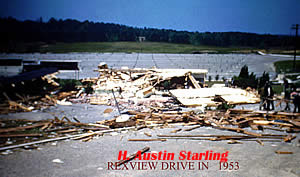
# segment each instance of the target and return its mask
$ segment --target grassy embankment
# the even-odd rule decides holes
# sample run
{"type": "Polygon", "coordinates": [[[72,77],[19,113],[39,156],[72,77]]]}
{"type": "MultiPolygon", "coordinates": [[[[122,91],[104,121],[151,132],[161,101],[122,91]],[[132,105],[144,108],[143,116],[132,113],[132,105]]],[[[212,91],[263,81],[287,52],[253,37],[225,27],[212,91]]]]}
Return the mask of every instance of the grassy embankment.
{"type": "Polygon", "coordinates": [[[299,59],[298,62],[296,59],[296,70],[293,70],[293,60],[289,60],[285,61],[279,61],[274,63],[275,69],[277,73],[289,73],[300,72],[300,63],[299,59]]]}
{"type": "Polygon", "coordinates": [[[84,43],[59,43],[48,45],[41,46],[39,50],[43,53],[48,52],[57,53],[80,52],[96,52],[101,53],[110,52],[133,53],[139,53],[137,52],[146,53],[182,53],[186,54],[197,53],[197,52],[202,53],[249,53],[254,52],[257,50],[252,48],[232,47],[227,47],[205,46],[199,46],[187,44],[162,43],[160,42],[145,42],[141,43],[137,42],[86,42],[84,43]]]}
{"type": "MultiPolygon", "coordinates": [[[[136,53],[140,52],[147,53],[181,53],[185,54],[200,53],[216,53],[220,54],[235,53],[244,53],[242,54],[256,53],[257,51],[261,51],[265,53],[286,54],[292,54],[294,50],[289,50],[281,48],[271,48],[267,50],[250,47],[231,46],[227,47],[209,46],[200,45],[182,44],[169,43],[157,42],[145,42],[141,43],[137,42],[89,42],[67,43],[63,43],[47,44],[43,42],[35,42],[33,43],[19,43],[15,44],[13,50],[10,52],[17,53],[32,53],[37,52],[44,53],[48,52],[55,53],[83,52],[103,53],[107,52],[122,53],[136,53]]],[[[299,51],[296,52],[300,55],[299,51]]]]}

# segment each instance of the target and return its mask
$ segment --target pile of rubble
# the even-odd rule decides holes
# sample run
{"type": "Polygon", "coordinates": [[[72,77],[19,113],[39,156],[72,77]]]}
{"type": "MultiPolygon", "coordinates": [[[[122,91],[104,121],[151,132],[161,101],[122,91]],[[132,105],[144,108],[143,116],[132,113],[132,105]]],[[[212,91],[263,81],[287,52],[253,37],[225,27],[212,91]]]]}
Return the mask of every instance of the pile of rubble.
{"type": "Polygon", "coordinates": [[[82,85],[76,90],[65,92],[59,91],[59,85],[55,80],[55,74],[48,74],[43,76],[35,77],[30,75],[25,77],[32,78],[24,81],[11,82],[1,85],[2,94],[0,98],[3,104],[0,105],[0,113],[3,114],[13,112],[25,111],[26,112],[51,106],[58,104],[63,105],[72,105],[72,103],[87,103],[101,105],[109,105],[116,106],[118,103],[122,109],[133,109],[140,110],[150,107],[175,107],[179,104],[184,107],[196,107],[217,106],[225,102],[231,105],[249,103],[258,103],[259,99],[256,93],[236,88],[220,87],[222,88],[202,88],[206,86],[204,79],[208,70],[194,69],[130,69],[126,68],[118,69],[109,69],[100,65],[98,71],[100,74],[98,78],[90,78],[81,80],[82,85]],[[89,93],[88,89],[93,90],[93,94],[89,93]]]}
{"type": "MultiPolygon", "coordinates": [[[[100,74],[98,78],[81,79],[82,84],[77,91],[61,92],[57,90],[58,85],[54,80],[54,74],[39,78],[39,89],[44,91],[40,96],[32,97],[24,96],[13,90],[9,94],[3,93],[5,100],[1,107],[1,113],[6,113],[18,110],[29,111],[56,104],[69,105],[76,103],[85,103],[116,106],[120,115],[110,120],[105,120],[92,123],[82,123],[74,117],[74,122],[66,117],[43,121],[9,120],[1,120],[0,137],[0,151],[21,147],[31,146],[42,143],[67,139],[81,139],[85,141],[90,141],[96,136],[111,132],[131,129],[138,130],[143,128],[168,127],[174,125],[193,126],[185,129],[175,129],[170,133],[177,133],[183,131],[190,131],[203,127],[210,127],[226,131],[234,131],[242,135],[159,135],[155,137],[146,133],[147,139],[127,139],[131,141],[165,141],[171,139],[183,139],[221,141],[225,139],[229,143],[241,143],[241,141],[255,141],[263,145],[263,141],[280,141],[289,142],[296,138],[292,133],[300,133],[300,114],[279,112],[273,112],[230,109],[226,110],[207,110],[206,107],[218,106],[224,104],[231,105],[260,102],[257,93],[236,88],[221,87],[215,88],[205,88],[204,78],[207,70],[173,69],[130,69],[126,68],[118,69],[108,69],[106,65],[100,65],[98,70],[100,74]],[[285,134],[263,134],[264,129],[269,129],[274,131],[285,132],[285,134]],[[18,101],[12,101],[11,95],[18,98],[18,101]],[[46,87],[50,89],[40,89],[46,87]],[[92,89],[94,93],[89,93],[92,89]]],[[[105,110],[103,114],[112,112],[111,108],[105,110]]],[[[31,84],[35,81],[29,80],[24,85],[31,84]]]]}
{"type": "Polygon", "coordinates": [[[35,77],[27,76],[30,78],[20,78],[23,80],[18,80],[18,77],[12,78],[8,78],[2,82],[1,81],[0,88],[1,92],[0,98],[1,102],[0,109],[0,114],[5,114],[15,112],[29,112],[36,109],[41,109],[50,106],[55,105],[56,103],[55,99],[51,93],[57,90],[59,85],[58,83],[54,81],[55,77],[55,73],[49,74],[42,76],[35,77]]]}
{"type": "MultiPolygon", "coordinates": [[[[178,103],[182,106],[187,107],[195,107],[199,106],[203,107],[210,106],[217,106],[225,102],[232,105],[238,104],[257,103],[260,101],[257,93],[236,88],[223,87],[219,88],[203,88],[205,85],[204,79],[206,71],[195,69],[134,69],[122,69],[118,70],[108,69],[99,69],[100,76],[93,81],[97,84],[92,85],[96,95],[90,98],[90,104],[113,105],[115,104],[115,97],[122,105],[127,104],[125,108],[132,108],[133,103],[135,106],[144,105],[143,103],[154,103],[158,105],[155,106],[163,107],[163,103],[168,103],[172,101],[173,105],[178,103]]],[[[147,108],[150,104],[146,104],[147,108]]]]}
{"type": "Polygon", "coordinates": [[[266,142],[290,142],[297,137],[293,133],[300,133],[300,113],[295,113],[273,112],[230,109],[225,112],[219,111],[208,111],[201,113],[194,111],[167,111],[156,109],[151,109],[151,112],[144,112],[132,110],[122,115],[110,120],[99,121],[94,123],[81,123],[75,117],[73,122],[66,117],[60,119],[56,118],[52,120],[37,121],[19,120],[1,120],[0,137],[0,151],[23,147],[28,148],[36,148],[37,144],[68,139],[87,141],[91,140],[96,136],[102,136],[104,133],[119,132],[123,130],[139,130],[145,128],[163,128],[181,125],[189,128],[177,128],[171,131],[169,135],[153,135],[145,133],[148,138],[140,139],[128,139],[128,141],[165,141],[173,139],[207,140],[214,141],[226,141],[231,144],[240,143],[243,141],[255,141],[262,145],[266,142]],[[206,134],[201,135],[173,134],[176,133],[191,131],[202,127],[209,127],[225,131],[225,132],[222,135],[206,134]],[[281,132],[274,134],[263,134],[264,130],[271,130],[281,132]],[[240,133],[237,135],[226,135],[226,131],[230,131],[240,133]]]}

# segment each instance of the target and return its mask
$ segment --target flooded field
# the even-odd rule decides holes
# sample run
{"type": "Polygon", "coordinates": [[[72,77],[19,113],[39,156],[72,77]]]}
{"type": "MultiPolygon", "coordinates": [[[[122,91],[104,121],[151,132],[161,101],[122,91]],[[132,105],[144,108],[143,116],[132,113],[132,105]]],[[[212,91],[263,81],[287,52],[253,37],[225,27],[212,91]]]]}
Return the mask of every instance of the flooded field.
{"type": "MultiPolygon", "coordinates": [[[[32,54],[0,54],[0,58],[29,59],[33,59],[38,60],[42,59],[65,60],[80,60],[80,67],[79,78],[97,77],[98,72],[94,72],[100,62],[106,62],[110,68],[119,68],[126,66],[129,68],[149,68],[154,67],[159,68],[204,69],[208,70],[207,80],[210,75],[214,81],[215,75],[219,75],[219,78],[230,78],[235,75],[239,74],[241,67],[248,65],[250,72],[254,72],[259,77],[264,71],[269,72],[271,78],[275,77],[273,62],[281,60],[289,60],[293,59],[289,57],[273,56],[264,56],[253,54],[176,54],[159,54],[133,53],[129,54],[125,53],[77,53],[55,54],[45,54],[36,53],[32,54]]],[[[75,76],[74,72],[61,72],[58,76],[61,78],[74,78],[75,76]]]]}

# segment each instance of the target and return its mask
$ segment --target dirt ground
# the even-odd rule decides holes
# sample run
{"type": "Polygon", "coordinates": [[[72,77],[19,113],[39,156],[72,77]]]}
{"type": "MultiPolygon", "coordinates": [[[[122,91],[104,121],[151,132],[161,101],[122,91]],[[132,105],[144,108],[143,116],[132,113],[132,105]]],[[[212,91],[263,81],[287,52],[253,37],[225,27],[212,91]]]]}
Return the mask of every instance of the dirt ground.
{"type": "MultiPolygon", "coordinates": [[[[189,140],[183,139],[175,140],[171,139],[164,142],[132,142],[126,141],[130,138],[145,138],[144,131],[155,137],[160,134],[169,134],[175,128],[167,128],[163,129],[145,129],[138,131],[125,131],[115,134],[110,134],[100,137],[89,142],[85,142],[70,140],[63,141],[41,145],[37,150],[24,150],[22,149],[14,150],[12,154],[1,156],[0,161],[0,168],[1,176],[7,177],[20,176],[101,176],[291,176],[300,176],[300,161],[299,163],[300,152],[299,135],[292,143],[272,142],[265,142],[263,146],[258,143],[253,141],[245,142],[242,144],[228,144],[224,141],[221,142],[217,141],[189,140]],[[149,161],[158,163],[157,168],[151,170],[146,165],[147,170],[127,168],[120,170],[115,170],[109,167],[109,162],[117,162],[118,154],[121,150],[127,150],[129,155],[147,146],[150,146],[150,152],[168,151],[175,154],[174,160],[157,160],[149,161]],[[225,170],[222,165],[221,171],[219,161],[179,160],[179,153],[182,151],[190,151],[194,153],[201,153],[208,150],[223,153],[229,150],[228,157],[228,163],[232,162],[238,165],[237,170],[225,170]],[[175,169],[166,166],[171,162],[190,162],[194,164],[194,168],[184,169],[180,166],[176,166],[175,169]],[[199,168],[199,162],[208,162],[208,168],[199,168]],[[275,154],[276,150],[293,152],[293,154],[275,154]],[[59,159],[62,163],[54,163],[53,159],[59,159]]],[[[217,130],[206,127],[202,127],[190,132],[179,133],[182,134],[234,134],[234,133],[217,130]]],[[[132,163],[137,162],[150,162],[145,160],[133,160],[132,163]]],[[[264,133],[277,133],[271,130],[264,133]]]]}
{"type": "MultiPolygon", "coordinates": [[[[159,141],[151,142],[134,142],[128,141],[128,139],[147,138],[144,133],[152,134],[152,138],[157,138],[157,135],[165,134],[170,135],[172,130],[180,128],[184,129],[189,127],[178,126],[174,125],[173,127],[163,128],[144,129],[137,131],[123,131],[116,133],[110,133],[93,139],[92,141],[86,142],[71,140],[66,140],[38,145],[37,149],[27,150],[19,148],[8,152],[8,155],[1,155],[0,160],[0,170],[1,176],[7,177],[18,176],[119,176],[226,176],[300,176],[300,164],[299,160],[300,154],[300,137],[298,133],[296,138],[291,143],[275,142],[264,142],[263,146],[254,141],[243,141],[242,144],[229,144],[225,141],[192,140],[184,139],[169,139],[163,142],[159,141]],[[110,167],[109,163],[118,161],[118,155],[119,151],[127,150],[129,155],[147,146],[151,147],[149,152],[162,152],[167,151],[175,154],[174,160],[134,160],[130,163],[157,162],[157,167],[155,170],[146,165],[147,170],[129,168],[121,170],[115,170],[110,167]],[[216,160],[179,160],[179,153],[182,151],[197,153],[203,153],[210,150],[221,153],[228,151],[228,162],[239,166],[234,168],[238,170],[229,170],[222,166],[220,171],[220,161],[216,160]],[[195,167],[183,169],[180,163],[192,163],[195,167]],[[293,152],[293,154],[275,154],[277,150],[284,151],[293,152]],[[202,162],[208,163],[208,168],[199,169],[199,162],[201,167],[202,162]],[[179,162],[179,166],[170,167],[170,162],[179,162]],[[62,163],[56,163],[52,161],[58,158],[62,163]]],[[[20,113],[8,115],[1,115],[1,118],[27,118],[37,120],[52,118],[54,115],[59,117],[65,115],[69,117],[75,117],[83,122],[93,122],[100,120],[109,119],[117,114],[116,107],[110,116],[103,116],[103,112],[108,106],[100,106],[84,104],[75,104],[72,106],[61,106],[53,107],[37,112],[20,113]]],[[[209,134],[233,135],[238,134],[233,132],[219,130],[208,127],[201,127],[189,132],[179,132],[175,134],[186,135],[209,134]]],[[[243,105],[237,107],[239,108],[258,110],[258,104],[252,105],[243,105]]],[[[262,133],[267,133],[278,134],[278,131],[266,130],[262,133]]]]}

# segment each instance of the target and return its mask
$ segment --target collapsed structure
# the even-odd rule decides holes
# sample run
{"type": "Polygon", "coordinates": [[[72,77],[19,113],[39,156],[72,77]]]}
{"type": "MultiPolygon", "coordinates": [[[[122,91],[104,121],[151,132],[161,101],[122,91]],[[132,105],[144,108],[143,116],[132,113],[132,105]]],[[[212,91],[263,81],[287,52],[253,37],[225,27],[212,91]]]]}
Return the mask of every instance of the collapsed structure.
{"type": "Polygon", "coordinates": [[[204,107],[209,106],[217,106],[223,102],[215,99],[216,96],[229,104],[240,104],[255,103],[259,102],[259,98],[255,93],[237,88],[230,88],[226,87],[218,88],[205,88],[205,78],[208,70],[196,69],[125,69],[117,70],[100,68],[97,72],[100,72],[100,77],[94,82],[96,83],[93,87],[95,92],[99,94],[91,99],[91,104],[107,104],[112,97],[109,93],[113,91],[118,93],[118,97],[120,101],[129,100],[137,102],[140,100],[158,100],[156,101],[166,100],[167,97],[176,99],[178,101],[184,106],[200,106],[204,107]]]}
{"type": "Polygon", "coordinates": [[[50,74],[58,71],[57,68],[43,68],[39,70],[34,70],[20,75],[5,79],[1,84],[2,95],[0,96],[4,104],[1,105],[1,113],[5,113],[17,111],[29,111],[35,109],[40,109],[40,104],[50,102],[49,106],[57,104],[70,105],[73,103],[85,103],[105,105],[114,105],[120,102],[124,109],[136,107],[145,103],[151,103],[157,107],[164,107],[163,103],[171,103],[185,107],[195,107],[200,106],[204,108],[207,106],[217,106],[223,103],[232,104],[256,103],[260,101],[255,93],[236,88],[230,88],[226,87],[218,88],[206,88],[205,81],[207,70],[201,69],[144,69],[140,68],[130,69],[126,67],[119,69],[109,69],[105,63],[102,63],[98,66],[99,78],[89,78],[81,80],[82,85],[80,86],[79,90],[70,92],[61,92],[55,78],[55,74],[50,74]],[[94,94],[87,94],[87,85],[94,91],[94,94]],[[34,86],[35,82],[39,84],[34,86]],[[43,82],[46,78],[47,82],[43,82]]]}
{"type": "MultiPolygon", "coordinates": [[[[204,108],[226,104],[233,105],[237,104],[256,103],[260,101],[257,93],[236,88],[220,87],[222,88],[206,88],[205,79],[208,70],[190,69],[130,69],[126,68],[116,69],[109,69],[106,64],[101,64],[96,72],[100,73],[98,78],[89,78],[81,80],[82,84],[77,91],[64,92],[60,92],[56,88],[56,92],[45,91],[41,96],[32,99],[33,103],[28,95],[22,95],[14,93],[9,93],[19,100],[12,101],[10,96],[4,94],[4,102],[1,113],[17,111],[30,111],[34,109],[39,109],[40,101],[51,103],[47,106],[58,104],[67,105],[72,105],[72,103],[85,103],[116,106],[120,115],[110,120],[104,120],[91,123],[81,123],[80,120],[73,118],[75,122],[66,117],[58,118],[51,120],[36,121],[14,120],[14,123],[8,120],[1,120],[0,136],[1,144],[0,151],[70,138],[88,141],[97,136],[116,131],[132,129],[139,130],[143,128],[164,127],[168,127],[172,124],[179,124],[193,127],[185,129],[175,129],[170,133],[176,133],[182,131],[190,131],[205,126],[245,134],[243,135],[199,135],[193,139],[218,141],[225,140],[229,143],[239,143],[244,140],[255,141],[263,145],[263,141],[278,141],[291,142],[296,136],[289,133],[296,133],[300,131],[300,127],[299,120],[300,114],[259,111],[230,109],[226,110],[207,110],[204,108]],[[260,133],[265,129],[269,129],[277,131],[284,131],[289,134],[274,135],[260,133]],[[39,137],[41,140],[22,144],[22,139],[28,141],[28,137],[39,137]],[[38,128],[38,133],[28,133],[24,131],[38,128]],[[15,142],[19,145],[12,145],[11,139],[15,138],[15,142]],[[94,93],[87,93],[91,88],[94,93]],[[15,126],[16,121],[20,126],[15,126]],[[31,104],[36,106],[29,107],[31,104]]],[[[157,135],[157,138],[137,139],[128,139],[128,141],[166,141],[167,139],[192,138],[188,136],[157,135]]],[[[38,80],[46,80],[42,87],[46,85],[58,86],[54,79],[54,75],[47,75],[42,77],[38,77],[38,80]]],[[[103,113],[111,113],[113,110],[109,107],[103,113]]],[[[33,80],[28,80],[29,85],[33,80]]]]}

